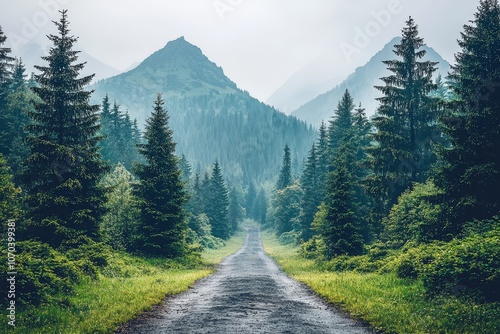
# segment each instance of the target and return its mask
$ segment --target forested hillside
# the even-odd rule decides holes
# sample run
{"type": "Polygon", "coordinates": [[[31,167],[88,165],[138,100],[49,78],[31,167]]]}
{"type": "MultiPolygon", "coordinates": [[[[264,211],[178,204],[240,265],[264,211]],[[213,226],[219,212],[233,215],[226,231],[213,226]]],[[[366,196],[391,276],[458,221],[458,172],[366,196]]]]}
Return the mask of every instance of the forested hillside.
{"type": "MultiPolygon", "coordinates": [[[[291,301],[276,280],[278,270],[262,252],[261,229],[265,248],[291,276],[305,283],[328,301],[369,323],[374,330],[392,333],[498,333],[500,329],[500,156],[500,9],[499,0],[480,0],[474,19],[464,25],[454,63],[446,76],[438,76],[439,64],[431,58],[416,21],[409,16],[387,59],[378,59],[386,74],[379,78],[370,78],[370,71],[357,72],[367,82],[375,81],[376,112],[371,118],[361,103],[357,84],[347,81],[329,117],[316,128],[272,109],[244,92],[196,47],[181,38],[171,42],[130,71],[92,85],[93,75],[85,76],[67,10],[62,10],[48,39],[52,47],[39,61],[34,74],[29,76],[22,61],[6,44],[8,37],[0,27],[0,187],[1,255],[3,262],[0,304],[7,315],[0,324],[1,333],[14,328],[21,333],[82,333],[109,332],[172,295],[186,290],[197,280],[214,272],[223,256],[209,257],[215,249],[227,256],[243,244],[243,228],[249,235],[239,255],[224,265],[230,268],[216,284],[226,294],[208,306],[202,302],[198,310],[210,320],[213,311],[237,322],[247,316],[266,326],[269,304],[278,309],[284,328],[294,328],[287,314],[291,301]],[[277,296],[271,303],[259,285],[264,284],[277,296]],[[245,305],[237,312],[231,309],[235,297],[245,305]],[[229,273],[248,264],[248,275],[241,269],[236,279],[229,273]],[[254,284],[251,294],[244,286],[254,284]]],[[[314,308],[304,320],[301,328],[314,328],[314,308]]]]}
{"type": "MultiPolygon", "coordinates": [[[[500,8],[498,1],[482,0],[473,21],[464,27],[459,44],[461,48],[449,75],[436,81],[432,78],[438,70],[438,63],[427,59],[424,38],[420,36],[417,23],[410,17],[402,31],[402,38],[393,46],[393,56],[382,61],[388,72],[373,89],[379,92],[377,113],[369,120],[350,88],[345,89],[332,117],[321,125],[316,143],[312,146],[302,175],[295,179],[291,176],[287,154],[284,155],[280,179],[276,185],[271,207],[273,220],[267,222],[281,242],[298,246],[303,259],[313,259],[317,262],[305,273],[277,255],[289,272],[300,272],[303,281],[320,291],[325,291],[315,270],[325,270],[332,273],[349,273],[354,282],[347,282],[345,286],[366,285],[366,273],[394,277],[423,285],[426,301],[440,303],[462,315],[467,304],[473,305],[477,312],[470,312],[484,321],[484,332],[495,332],[499,325],[495,315],[498,311],[500,275],[499,197],[496,190],[500,185],[500,162],[497,148],[500,143],[500,104],[497,83],[500,78],[500,8]]],[[[474,319],[455,325],[450,317],[448,327],[459,332],[478,331],[474,319]]],[[[343,298],[330,291],[326,291],[333,302],[342,303],[343,298]]],[[[379,312],[369,307],[362,307],[369,316],[379,312]]],[[[404,325],[393,324],[392,330],[403,331],[404,325]]],[[[413,307],[422,300],[401,307],[413,307]]],[[[388,310],[382,303],[379,308],[388,310]]],[[[355,302],[352,309],[359,309],[355,302]]]]}
{"type": "Polygon", "coordinates": [[[205,168],[217,159],[228,172],[228,177],[239,183],[261,182],[273,176],[279,168],[277,156],[285,144],[291,145],[298,163],[303,161],[308,146],[314,141],[314,131],[306,123],[280,113],[268,106],[251,97],[248,93],[241,90],[231,80],[225,76],[222,69],[212,62],[196,47],[182,37],[168,43],[164,48],[156,52],[131,71],[102,81],[91,87],[96,90],[92,98],[93,103],[101,103],[106,95],[137,120],[140,128],[149,113],[152,100],[157,92],[162,92],[165,100],[165,107],[169,112],[178,154],[184,154],[194,168],[205,168]]]}
{"type": "MultiPolygon", "coordinates": [[[[322,120],[327,121],[333,112],[333,107],[340,101],[345,90],[348,89],[358,99],[357,104],[361,103],[366,110],[368,116],[372,116],[376,111],[378,106],[376,99],[379,93],[372,87],[377,84],[380,78],[388,75],[389,73],[383,61],[396,59],[393,52],[394,46],[400,43],[402,37],[396,37],[386,44],[383,49],[376,54],[364,65],[358,68],[342,82],[335,87],[307,102],[292,112],[292,115],[313,125],[318,127],[322,120]]],[[[424,45],[421,49],[426,51],[423,60],[431,61],[438,63],[433,78],[434,80],[439,76],[446,77],[450,69],[449,63],[445,60],[431,47],[424,45]]]]}

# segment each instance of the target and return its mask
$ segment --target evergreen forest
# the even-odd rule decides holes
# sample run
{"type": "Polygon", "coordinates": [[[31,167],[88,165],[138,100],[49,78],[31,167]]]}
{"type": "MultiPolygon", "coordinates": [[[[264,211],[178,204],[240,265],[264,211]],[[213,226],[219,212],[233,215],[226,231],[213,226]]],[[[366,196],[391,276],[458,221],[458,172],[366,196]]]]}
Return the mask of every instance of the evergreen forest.
{"type": "MultiPolygon", "coordinates": [[[[22,314],[9,320],[36,333],[44,321],[52,322],[50,311],[29,319],[28,314],[60,305],[72,309],[72,296],[79,296],[81,284],[95,284],[108,278],[140,276],[147,266],[171,270],[215,270],[215,265],[208,265],[201,254],[226,247],[249,226],[257,226],[282,246],[295,249],[294,256],[314,264],[315,274],[364,275],[368,277],[388,277],[421,287],[419,297],[433,305],[462,305],[469,318],[451,318],[450,322],[474,325],[460,329],[419,329],[414,332],[500,332],[500,154],[500,6],[498,0],[480,0],[472,21],[465,24],[458,43],[460,48],[446,78],[437,74],[437,63],[423,60],[425,40],[412,16],[401,28],[401,38],[393,47],[393,58],[383,62],[388,72],[373,89],[377,91],[377,110],[367,111],[348,87],[318,128],[269,107],[238,88],[203,58],[196,58],[207,77],[201,78],[202,93],[190,94],[188,83],[174,80],[153,95],[127,89],[131,81],[102,81],[92,85],[93,76],[80,75],[86,64],[79,61],[76,36],[71,33],[71,13],[63,9],[48,38],[52,47],[39,61],[34,74],[28,73],[23,61],[4,45],[9,37],[0,27],[0,183],[1,259],[13,259],[10,270],[1,270],[2,289],[0,302],[4,311],[13,305],[8,283],[15,271],[15,309],[22,314]],[[484,321],[489,327],[477,325],[484,321]]],[[[200,57],[183,39],[167,44],[169,55],[176,46],[200,57]]],[[[385,325],[383,320],[367,320],[382,332],[400,332],[385,325]]],[[[143,65],[143,69],[159,66],[160,52],[143,65]]],[[[134,78],[148,75],[137,67],[134,78]]],[[[111,324],[107,332],[116,330],[111,324]]]]}

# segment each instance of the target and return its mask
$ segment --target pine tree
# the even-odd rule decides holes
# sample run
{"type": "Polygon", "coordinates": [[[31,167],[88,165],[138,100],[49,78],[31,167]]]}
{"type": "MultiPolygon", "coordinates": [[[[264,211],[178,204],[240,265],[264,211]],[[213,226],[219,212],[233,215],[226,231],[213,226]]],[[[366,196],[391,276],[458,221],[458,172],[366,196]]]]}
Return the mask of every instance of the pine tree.
{"type": "Polygon", "coordinates": [[[229,226],[231,230],[231,234],[235,233],[238,229],[239,223],[243,220],[244,216],[244,212],[242,207],[240,204],[240,197],[236,189],[232,187],[229,193],[229,197],[228,214],[229,226]]]}
{"type": "Polygon", "coordinates": [[[498,194],[500,187],[500,155],[498,154],[500,145],[500,96],[498,92],[500,79],[500,8],[497,0],[481,0],[478,11],[470,25],[465,25],[459,45],[463,49],[456,56],[456,62],[450,77],[456,101],[449,105],[451,110],[443,119],[445,133],[451,143],[451,147],[441,147],[439,151],[440,162],[435,183],[446,193],[441,200],[444,214],[441,238],[446,239],[458,235],[467,221],[487,219],[499,214],[500,206],[498,194]]]}
{"type": "Polygon", "coordinates": [[[144,157],[146,162],[142,164],[136,164],[134,172],[140,180],[134,189],[140,211],[141,221],[138,228],[138,246],[141,251],[147,254],[172,258],[182,256],[189,252],[187,241],[187,223],[183,207],[187,199],[181,178],[181,172],[178,166],[178,160],[175,154],[175,143],[173,139],[173,134],[168,125],[169,116],[163,106],[164,102],[159,93],[154,102],[153,112],[146,122],[145,131],[145,143],[138,145],[139,151],[144,157]]]}
{"type": "Polygon", "coordinates": [[[377,100],[381,103],[373,120],[376,130],[371,138],[378,143],[369,149],[370,159],[370,167],[375,173],[366,179],[366,183],[369,193],[377,204],[377,219],[386,214],[390,206],[396,203],[398,197],[406,189],[411,186],[412,182],[425,180],[430,166],[435,159],[433,152],[433,141],[436,137],[434,134],[437,127],[437,115],[434,102],[429,96],[430,92],[436,88],[431,79],[437,63],[426,61],[420,61],[427,51],[419,49],[424,45],[423,39],[418,36],[418,28],[411,16],[402,32],[403,37],[400,44],[395,45],[394,53],[400,59],[384,61],[392,75],[382,78],[386,86],[375,86],[385,95],[377,100]]]}
{"type": "Polygon", "coordinates": [[[7,39],[2,30],[0,25],[0,153],[7,155],[10,145],[10,128],[12,120],[9,118],[11,116],[7,107],[7,98],[12,80],[12,71],[14,58],[10,57],[11,49],[9,48],[3,47],[7,39]]]}
{"type": "Polygon", "coordinates": [[[33,110],[33,105],[36,101],[36,97],[29,87],[26,81],[25,68],[21,60],[16,60],[12,77],[12,81],[10,87],[10,91],[6,100],[6,108],[5,112],[7,116],[8,120],[7,124],[4,124],[6,133],[9,143],[8,147],[2,150],[8,162],[12,169],[15,184],[20,184],[20,178],[23,168],[23,162],[27,159],[29,152],[28,148],[23,139],[28,135],[24,128],[29,124],[28,112],[33,110]]]}
{"type": "Polygon", "coordinates": [[[300,240],[304,242],[308,241],[312,237],[313,233],[311,226],[312,222],[320,204],[323,199],[319,190],[320,188],[324,188],[324,184],[320,183],[320,180],[318,170],[318,158],[316,152],[316,145],[313,145],[309,153],[306,164],[301,179],[302,196],[301,203],[301,210],[299,218],[300,229],[299,236],[300,240]]]}
{"type": "Polygon", "coordinates": [[[291,157],[290,150],[287,144],[286,146],[285,144],[283,161],[278,180],[276,188],[277,190],[281,190],[287,187],[292,184],[291,165],[291,157]]]}
{"type": "Polygon", "coordinates": [[[179,159],[179,167],[181,171],[181,178],[185,185],[187,185],[188,184],[191,177],[191,166],[189,162],[184,154],[183,153],[179,159]]]}
{"type": "MultiPolygon", "coordinates": [[[[8,38],[4,35],[1,25],[0,27],[0,93],[3,94],[5,93],[12,80],[12,71],[14,58],[10,56],[11,49],[3,46],[6,42],[8,38]]],[[[0,94],[0,99],[2,96],[0,94]]]]}
{"type": "Polygon", "coordinates": [[[110,161],[109,157],[111,156],[111,151],[109,134],[111,130],[111,118],[109,97],[107,93],[103,99],[102,104],[102,110],[100,116],[100,125],[101,123],[100,133],[103,138],[100,144],[101,148],[101,153],[104,159],[110,161]]]}
{"type": "Polygon", "coordinates": [[[370,211],[373,209],[370,196],[366,192],[363,182],[368,176],[371,171],[366,165],[368,158],[366,151],[370,144],[370,138],[372,131],[372,126],[365,113],[365,110],[360,103],[359,107],[355,109],[352,117],[353,123],[352,143],[354,160],[352,170],[353,168],[353,181],[355,196],[355,210],[359,219],[361,231],[366,241],[370,241],[371,235],[371,231],[375,229],[371,226],[372,222],[370,220],[370,211]]]}
{"type": "MultiPolygon", "coordinates": [[[[342,139],[346,136],[346,131],[350,131],[352,124],[352,113],[355,107],[353,99],[350,94],[347,89],[339,102],[337,108],[333,117],[329,124],[328,131],[328,153],[330,157],[334,155],[339,146],[342,139]]],[[[334,166],[330,164],[329,171],[333,170],[334,166]]]]}
{"type": "Polygon", "coordinates": [[[111,108],[108,95],[106,95],[102,102],[101,123],[102,124],[101,133],[104,137],[101,143],[103,157],[112,164],[122,163],[127,169],[131,169],[134,161],[139,162],[143,162],[137,150],[137,144],[141,144],[141,136],[137,126],[137,120],[132,121],[128,112],[123,113],[115,100],[112,108],[111,108]]]}
{"type": "Polygon", "coordinates": [[[363,252],[363,238],[360,232],[358,217],[356,216],[354,204],[355,195],[353,188],[353,179],[351,170],[353,157],[349,147],[348,138],[342,140],[335,155],[334,161],[335,169],[327,175],[327,193],[324,202],[325,213],[324,218],[316,228],[325,245],[325,257],[330,258],[340,255],[357,255],[363,252]]]}
{"type": "Polygon", "coordinates": [[[229,225],[228,208],[229,202],[228,193],[219,163],[216,161],[213,167],[212,175],[209,181],[208,188],[208,197],[207,206],[205,212],[209,218],[212,229],[213,236],[223,239],[228,239],[231,235],[231,226],[229,225]]]}
{"type": "Polygon", "coordinates": [[[62,17],[56,24],[59,34],[47,36],[53,43],[48,56],[42,57],[49,65],[35,67],[41,73],[35,76],[38,86],[32,88],[41,100],[35,104],[35,110],[28,113],[33,123],[27,128],[29,135],[26,140],[30,149],[23,178],[26,190],[27,217],[26,238],[40,240],[56,247],[62,245],[73,247],[89,239],[99,240],[99,222],[104,212],[105,194],[104,190],[99,184],[100,179],[107,170],[98,152],[99,132],[99,106],[88,104],[92,92],[84,90],[84,86],[91,82],[93,75],[80,78],[77,77],[86,64],[77,62],[79,52],[72,49],[77,39],[69,34],[67,15],[67,11],[61,11],[62,17]]]}
{"type": "Polygon", "coordinates": [[[316,145],[317,164],[318,186],[317,190],[319,198],[323,199],[325,194],[325,183],[330,163],[330,156],[328,146],[328,130],[325,122],[323,121],[320,126],[319,131],[318,137],[316,145]]]}

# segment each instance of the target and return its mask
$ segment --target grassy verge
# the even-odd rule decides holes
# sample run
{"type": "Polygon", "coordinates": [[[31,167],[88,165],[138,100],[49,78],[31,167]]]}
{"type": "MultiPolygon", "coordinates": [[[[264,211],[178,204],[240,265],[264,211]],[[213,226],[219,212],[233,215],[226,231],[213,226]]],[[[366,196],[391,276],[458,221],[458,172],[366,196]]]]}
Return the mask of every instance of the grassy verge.
{"type": "Polygon", "coordinates": [[[497,304],[480,304],[451,297],[429,300],[425,298],[425,291],[421,281],[400,279],[393,274],[389,274],[346,272],[339,273],[322,271],[313,260],[304,259],[297,253],[297,249],[289,245],[281,245],[273,235],[265,232],[262,235],[265,250],[291,277],[306,284],[322,297],[342,309],[347,311],[353,316],[367,321],[377,330],[389,333],[498,333],[500,328],[500,310],[497,304]]]}
{"type": "MultiPolygon", "coordinates": [[[[49,303],[35,309],[17,310],[15,332],[28,334],[85,333],[112,333],[123,323],[153,306],[162,302],[166,296],[180,293],[192,286],[194,282],[214,272],[215,264],[219,263],[223,258],[237,251],[243,243],[246,233],[242,232],[228,241],[224,247],[216,250],[207,250],[202,255],[206,264],[197,266],[193,268],[166,260],[138,258],[124,253],[113,253],[106,268],[98,280],[91,280],[85,281],[76,286],[73,293],[67,296],[56,296],[57,302],[49,303]]],[[[4,318],[0,324],[0,333],[7,333],[13,329],[7,325],[6,317],[1,317],[4,318]]]]}

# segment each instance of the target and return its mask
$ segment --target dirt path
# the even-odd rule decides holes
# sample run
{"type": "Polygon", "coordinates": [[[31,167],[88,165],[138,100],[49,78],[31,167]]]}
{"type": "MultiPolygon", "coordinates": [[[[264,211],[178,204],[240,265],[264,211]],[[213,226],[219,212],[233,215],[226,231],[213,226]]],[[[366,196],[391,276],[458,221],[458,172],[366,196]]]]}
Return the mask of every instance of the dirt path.
{"type": "Polygon", "coordinates": [[[244,246],[236,253],[224,260],[215,274],[198,282],[194,288],[181,295],[167,298],[165,304],[125,325],[118,333],[183,333],[217,334],[228,333],[274,333],[298,333],[302,334],[339,333],[372,333],[369,329],[337,312],[303,286],[285,275],[270,258],[264,253],[259,231],[255,229],[249,229],[244,246]]]}

